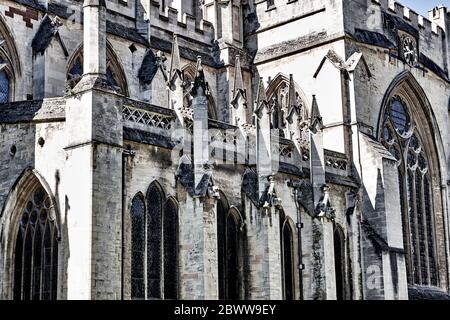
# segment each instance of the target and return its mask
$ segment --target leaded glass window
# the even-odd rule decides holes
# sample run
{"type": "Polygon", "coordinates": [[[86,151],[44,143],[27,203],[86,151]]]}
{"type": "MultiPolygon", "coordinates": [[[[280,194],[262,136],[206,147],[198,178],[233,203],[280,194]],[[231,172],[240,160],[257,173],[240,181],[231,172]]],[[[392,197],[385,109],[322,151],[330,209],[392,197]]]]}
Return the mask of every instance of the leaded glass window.
{"type": "Polygon", "coordinates": [[[334,227],[334,252],[335,268],[336,290],[336,300],[345,300],[345,236],[343,231],[340,226],[335,224],[334,227]]]}
{"type": "Polygon", "coordinates": [[[144,286],[145,278],[144,274],[145,266],[144,260],[145,258],[145,204],[142,196],[138,195],[132,200],[131,215],[131,222],[132,226],[131,230],[132,234],[131,236],[132,240],[131,265],[131,295],[132,299],[145,299],[145,284],[144,286]]]}
{"type": "Polygon", "coordinates": [[[50,215],[51,203],[49,196],[41,186],[30,196],[22,213],[21,219],[16,241],[14,265],[14,299],[19,300],[53,300],[57,298],[58,247],[57,230],[55,222],[50,215]]]}
{"type": "Polygon", "coordinates": [[[407,104],[400,96],[394,96],[391,100],[385,114],[382,142],[397,160],[400,196],[403,225],[403,234],[407,268],[408,282],[412,284],[438,286],[438,281],[436,262],[436,255],[434,225],[434,214],[431,193],[429,161],[418,131],[413,124],[413,120],[407,104]]]}
{"type": "Polygon", "coordinates": [[[159,189],[156,185],[152,185],[149,189],[147,195],[147,294],[148,298],[161,298],[161,272],[162,266],[161,262],[162,242],[162,214],[163,198],[159,189]]]}
{"type": "Polygon", "coordinates": [[[131,299],[177,299],[178,295],[178,206],[174,199],[170,199],[166,200],[163,192],[157,183],[153,183],[149,188],[145,198],[139,194],[134,197],[131,204],[131,285],[131,299]]]}
{"type": "Polygon", "coordinates": [[[280,235],[281,257],[282,268],[283,290],[283,296],[285,300],[295,300],[294,269],[295,271],[294,262],[294,240],[293,233],[292,229],[285,216],[284,212],[280,212],[279,218],[280,220],[280,235]]]}
{"type": "Polygon", "coordinates": [[[164,209],[164,299],[177,299],[178,285],[178,209],[177,205],[173,199],[169,199],[165,204],[164,209]]]}
{"type": "Polygon", "coordinates": [[[218,262],[219,284],[219,299],[224,299],[235,300],[240,298],[240,269],[239,250],[241,239],[240,229],[241,219],[237,214],[228,208],[222,200],[217,203],[217,220],[218,262]]]}
{"type": "Polygon", "coordinates": [[[8,76],[5,71],[0,71],[0,103],[5,103],[9,102],[10,88],[10,81],[8,76]]]}

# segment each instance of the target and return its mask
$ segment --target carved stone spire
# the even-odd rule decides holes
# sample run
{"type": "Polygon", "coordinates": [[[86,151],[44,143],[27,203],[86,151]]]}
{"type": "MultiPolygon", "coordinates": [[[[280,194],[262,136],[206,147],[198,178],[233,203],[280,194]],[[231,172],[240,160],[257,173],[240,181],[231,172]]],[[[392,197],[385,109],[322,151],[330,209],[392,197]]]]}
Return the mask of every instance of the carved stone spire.
{"type": "Polygon", "coordinates": [[[171,61],[169,75],[169,81],[172,86],[175,81],[176,81],[177,77],[182,81],[183,81],[183,74],[181,70],[181,63],[179,47],[177,34],[174,33],[173,36],[172,50],[171,57],[171,61]]]}
{"type": "Polygon", "coordinates": [[[269,107],[269,104],[267,100],[266,91],[264,85],[263,78],[260,78],[257,95],[256,99],[255,112],[258,117],[262,116],[261,115],[262,110],[269,107]]]}
{"type": "Polygon", "coordinates": [[[247,123],[247,93],[243,82],[240,58],[237,54],[236,59],[235,72],[233,94],[233,98],[231,104],[235,110],[232,110],[232,114],[234,114],[235,125],[242,125],[247,123]]]}
{"type": "Polygon", "coordinates": [[[240,60],[240,56],[238,54],[235,59],[236,60],[235,71],[235,78],[233,92],[235,98],[239,92],[245,92],[245,88],[243,82],[241,66],[240,60]]]}
{"type": "Polygon", "coordinates": [[[323,126],[323,121],[317,102],[316,96],[314,94],[313,96],[312,106],[311,109],[310,128],[310,130],[315,134],[318,130],[322,130],[323,126]]]}
{"type": "Polygon", "coordinates": [[[297,96],[295,88],[295,83],[293,78],[293,74],[290,74],[289,87],[289,110],[293,108],[299,109],[298,108],[300,107],[297,98],[297,96]]]}

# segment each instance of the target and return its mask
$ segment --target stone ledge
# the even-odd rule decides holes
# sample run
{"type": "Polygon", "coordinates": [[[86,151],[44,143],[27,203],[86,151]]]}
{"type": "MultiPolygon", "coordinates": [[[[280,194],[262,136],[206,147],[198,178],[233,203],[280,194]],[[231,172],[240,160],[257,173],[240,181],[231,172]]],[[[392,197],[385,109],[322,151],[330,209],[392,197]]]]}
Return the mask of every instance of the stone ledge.
{"type": "Polygon", "coordinates": [[[51,99],[13,102],[4,104],[0,104],[0,123],[9,123],[32,122],[57,121],[65,121],[65,98],[53,98],[51,99]]]}

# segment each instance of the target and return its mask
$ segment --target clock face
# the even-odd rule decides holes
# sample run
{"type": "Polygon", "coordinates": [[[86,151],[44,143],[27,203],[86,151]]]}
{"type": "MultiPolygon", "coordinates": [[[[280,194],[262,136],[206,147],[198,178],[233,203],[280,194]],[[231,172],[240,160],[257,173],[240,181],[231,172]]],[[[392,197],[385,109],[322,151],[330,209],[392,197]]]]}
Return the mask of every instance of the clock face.
{"type": "Polygon", "coordinates": [[[405,36],[402,41],[402,44],[403,56],[405,60],[410,66],[414,66],[417,62],[417,50],[415,42],[411,37],[407,37],[405,36]]]}

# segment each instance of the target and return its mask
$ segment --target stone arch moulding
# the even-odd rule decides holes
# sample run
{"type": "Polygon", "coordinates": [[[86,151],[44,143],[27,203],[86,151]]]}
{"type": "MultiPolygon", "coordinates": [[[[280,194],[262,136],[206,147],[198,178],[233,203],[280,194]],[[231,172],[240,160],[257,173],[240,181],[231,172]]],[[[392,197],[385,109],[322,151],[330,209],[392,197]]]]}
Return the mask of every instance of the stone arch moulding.
{"type": "Polygon", "coordinates": [[[442,137],[436,117],[428,98],[424,90],[415,78],[410,71],[403,71],[395,77],[389,86],[383,98],[378,118],[376,137],[378,141],[381,137],[383,131],[384,115],[389,105],[391,99],[397,92],[400,87],[404,89],[403,93],[407,95],[409,98],[408,102],[413,102],[410,106],[414,112],[420,112],[414,117],[415,122],[419,122],[420,128],[428,126],[431,134],[426,137],[422,137],[428,146],[432,146],[437,152],[437,156],[434,162],[440,173],[440,181],[443,186],[447,183],[445,179],[447,170],[446,163],[447,156],[446,156],[442,137]]]}
{"type": "Polygon", "coordinates": [[[239,227],[241,231],[245,224],[245,220],[240,211],[236,206],[232,205],[229,207],[228,214],[232,215],[235,220],[238,224],[239,227]]]}
{"type": "MultiPolygon", "coordinates": [[[[4,205],[0,214],[0,246],[2,254],[0,256],[0,299],[12,299],[13,296],[12,285],[14,278],[14,267],[13,265],[16,240],[20,218],[19,212],[25,207],[27,198],[30,193],[40,187],[44,189],[51,201],[50,216],[55,222],[57,235],[57,239],[61,239],[61,224],[58,203],[49,185],[36,169],[28,166],[20,175],[9,192],[4,205]]],[[[60,292],[61,282],[58,280],[58,292],[60,292]]],[[[58,279],[61,278],[58,271],[58,279]]]]}
{"type": "MultiPolygon", "coordinates": [[[[266,95],[270,100],[270,97],[277,93],[280,88],[285,83],[288,89],[289,87],[290,80],[289,76],[285,75],[286,74],[280,72],[272,79],[269,85],[266,90],[266,95]]],[[[295,74],[294,76],[295,90],[298,94],[301,100],[305,105],[308,115],[309,115],[311,111],[310,108],[310,102],[306,95],[300,86],[295,80],[295,74]]]]}
{"type": "MultiPolygon", "coordinates": [[[[111,63],[111,69],[115,76],[114,78],[118,83],[121,90],[120,94],[121,94],[127,97],[129,96],[129,88],[128,84],[127,75],[123,67],[123,63],[119,57],[116,53],[113,46],[110,41],[107,41],[107,51],[106,49],[107,61],[109,59],[111,63]]],[[[67,63],[66,76],[66,81],[74,81],[71,79],[70,72],[74,64],[78,58],[83,56],[83,45],[81,42],[72,53],[69,58],[67,63]]],[[[82,62],[80,67],[83,68],[82,62]]]]}

